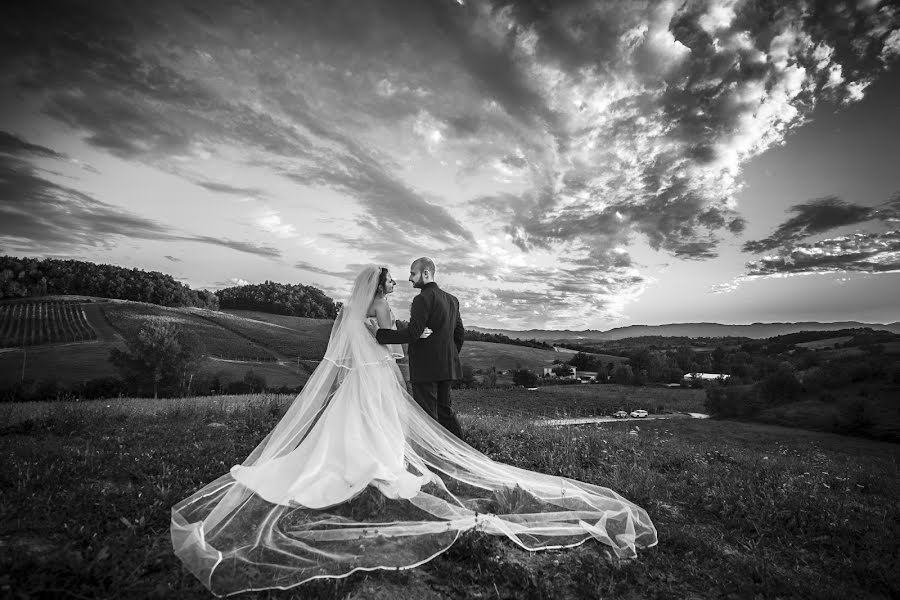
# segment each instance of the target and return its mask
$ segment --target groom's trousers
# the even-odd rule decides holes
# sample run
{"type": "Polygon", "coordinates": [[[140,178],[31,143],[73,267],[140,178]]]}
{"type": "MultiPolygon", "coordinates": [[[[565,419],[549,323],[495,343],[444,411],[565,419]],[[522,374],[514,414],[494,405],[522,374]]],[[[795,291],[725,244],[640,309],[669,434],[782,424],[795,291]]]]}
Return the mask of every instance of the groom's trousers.
{"type": "Polygon", "coordinates": [[[458,438],[462,440],[462,433],[460,425],[451,407],[450,395],[451,381],[421,382],[412,382],[413,396],[417,403],[434,419],[458,438]]]}

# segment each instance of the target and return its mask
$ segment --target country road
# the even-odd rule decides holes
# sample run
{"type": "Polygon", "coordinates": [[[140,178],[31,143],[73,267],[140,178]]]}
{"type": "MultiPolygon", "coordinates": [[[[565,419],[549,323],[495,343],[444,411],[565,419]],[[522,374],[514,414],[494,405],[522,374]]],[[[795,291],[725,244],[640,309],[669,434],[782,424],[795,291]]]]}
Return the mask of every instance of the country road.
{"type": "Polygon", "coordinates": [[[676,413],[670,414],[649,415],[641,418],[629,417],[624,418],[606,417],[591,417],[579,418],[557,419],[544,419],[535,421],[535,425],[544,426],[575,425],[598,423],[634,421],[660,420],[685,418],[702,419],[709,418],[709,415],[701,413],[676,413]]]}

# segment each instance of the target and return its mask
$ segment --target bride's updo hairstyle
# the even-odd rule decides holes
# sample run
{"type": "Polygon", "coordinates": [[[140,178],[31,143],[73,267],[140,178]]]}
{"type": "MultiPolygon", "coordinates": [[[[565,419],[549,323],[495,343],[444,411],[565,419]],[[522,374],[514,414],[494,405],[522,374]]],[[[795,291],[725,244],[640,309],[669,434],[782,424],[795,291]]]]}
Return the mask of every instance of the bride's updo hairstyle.
{"type": "Polygon", "coordinates": [[[384,267],[381,267],[375,292],[376,296],[378,294],[384,295],[386,288],[387,276],[389,272],[388,268],[384,267]]]}

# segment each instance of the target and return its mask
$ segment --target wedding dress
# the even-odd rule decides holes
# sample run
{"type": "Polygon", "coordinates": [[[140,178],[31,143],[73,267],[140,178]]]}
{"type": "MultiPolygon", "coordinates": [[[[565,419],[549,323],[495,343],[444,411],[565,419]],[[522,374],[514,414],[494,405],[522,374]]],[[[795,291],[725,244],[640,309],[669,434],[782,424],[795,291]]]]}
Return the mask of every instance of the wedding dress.
{"type": "Polygon", "coordinates": [[[172,508],[171,533],[175,554],[217,596],[254,590],[290,588],[315,578],[342,577],[359,570],[410,568],[423,564],[447,550],[464,531],[474,529],[504,535],[527,550],[572,547],[594,538],[622,557],[634,557],[636,548],[656,545],[656,531],[645,511],[607,488],[496,463],[454,436],[428,416],[408,394],[392,349],[378,344],[364,321],[381,269],[372,266],[358,275],[351,297],[337,316],[323,360],[280,421],[243,462],[172,508]]]}

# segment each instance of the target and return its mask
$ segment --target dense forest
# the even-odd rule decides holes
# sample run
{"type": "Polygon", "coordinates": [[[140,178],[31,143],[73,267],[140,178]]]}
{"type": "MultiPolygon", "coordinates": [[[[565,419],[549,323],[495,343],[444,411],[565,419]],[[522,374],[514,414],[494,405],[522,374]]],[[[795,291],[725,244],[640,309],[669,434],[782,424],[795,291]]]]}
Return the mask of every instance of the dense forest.
{"type": "Polygon", "coordinates": [[[220,308],[253,310],[283,315],[327,319],[334,319],[340,306],[317,288],[300,284],[285,284],[267,281],[262,284],[241,286],[222,289],[215,292],[220,308]]]}
{"type": "Polygon", "coordinates": [[[4,256],[0,258],[0,298],[38,297],[48,295],[81,295],[137,301],[172,307],[189,306],[218,309],[218,298],[211,292],[204,290],[195,290],[177,281],[170,275],[153,271],[149,272],[138,269],[129,269],[112,265],[73,260],[23,258],[4,256]]]}

